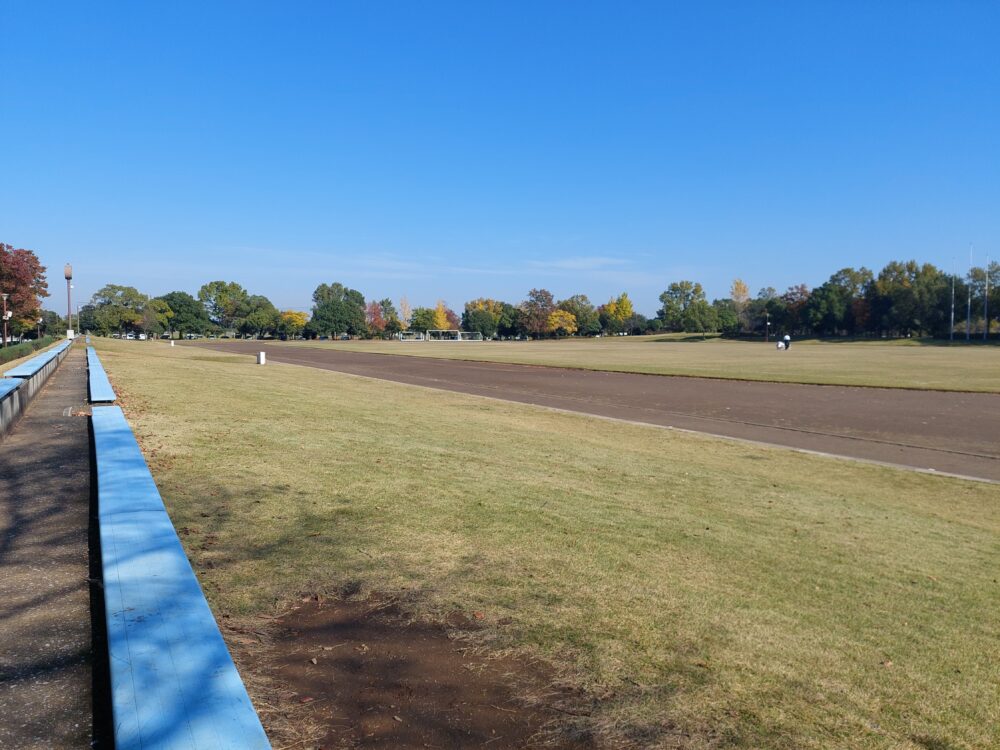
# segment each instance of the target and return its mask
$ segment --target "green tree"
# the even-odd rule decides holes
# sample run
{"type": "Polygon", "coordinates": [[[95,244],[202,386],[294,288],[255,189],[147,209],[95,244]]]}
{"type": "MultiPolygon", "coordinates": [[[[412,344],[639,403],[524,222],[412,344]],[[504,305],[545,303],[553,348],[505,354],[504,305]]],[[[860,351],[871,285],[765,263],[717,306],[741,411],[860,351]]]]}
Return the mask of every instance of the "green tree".
{"type": "Polygon", "coordinates": [[[577,334],[583,336],[592,336],[601,332],[601,325],[597,309],[590,301],[587,295],[577,294],[559,302],[557,307],[573,315],[577,325],[577,334]]]}
{"type": "Polygon", "coordinates": [[[462,317],[462,328],[467,331],[480,333],[484,339],[488,339],[492,338],[496,335],[498,327],[498,319],[488,310],[481,307],[470,309],[466,309],[462,317]]]}
{"type": "Polygon", "coordinates": [[[746,310],[747,302],[741,306],[731,299],[713,300],[712,306],[715,311],[718,327],[721,332],[726,335],[736,335],[742,330],[743,324],[740,315],[746,310]]]}
{"type": "Polygon", "coordinates": [[[526,336],[527,330],[524,316],[520,308],[503,301],[497,324],[497,334],[504,337],[526,336]]]}
{"type": "Polygon", "coordinates": [[[339,334],[362,335],[367,332],[365,299],[362,294],[356,290],[350,289],[336,282],[332,284],[320,284],[313,293],[314,304],[310,329],[320,335],[335,335],[339,334]]]}
{"type": "Polygon", "coordinates": [[[699,301],[705,302],[706,298],[702,286],[698,283],[685,280],[671,283],[667,289],[659,296],[662,306],[658,314],[666,330],[677,331],[685,330],[685,313],[690,305],[699,301]]]}
{"type": "Polygon", "coordinates": [[[390,298],[386,298],[378,302],[380,307],[381,315],[384,322],[384,333],[391,336],[397,334],[404,329],[403,325],[398,312],[395,306],[390,298]]]}
{"type": "Polygon", "coordinates": [[[268,334],[276,334],[280,320],[280,313],[267,297],[260,295],[252,295],[247,298],[244,308],[245,312],[240,325],[241,333],[255,336],[261,338],[268,334]]]}
{"type": "Polygon", "coordinates": [[[704,336],[708,332],[718,331],[718,320],[716,311],[703,297],[691,301],[684,310],[682,318],[682,327],[685,332],[700,333],[704,336]]]}
{"type": "Polygon", "coordinates": [[[143,313],[149,300],[147,296],[141,293],[134,287],[112,284],[108,284],[96,292],[91,299],[91,304],[94,308],[93,316],[94,330],[105,335],[113,331],[122,332],[138,328],[143,320],[143,313]]]}
{"type": "Polygon", "coordinates": [[[950,314],[951,278],[931,264],[920,264],[913,260],[905,262],[892,261],[884,267],[872,285],[872,313],[878,330],[888,334],[904,336],[912,334],[929,333],[944,335],[947,331],[950,314]]]}
{"type": "Polygon", "coordinates": [[[248,311],[246,306],[250,295],[242,286],[235,282],[213,281],[204,285],[199,289],[198,298],[205,307],[211,321],[224,329],[234,329],[239,328],[248,311]]]}
{"type": "Polygon", "coordinates": [[[412,310],[409,329],[415,331],[427,333],[425,332],[436,328],[436,312],[435,308],[419,307],[412,310]]]}
{"type": "Polygon", "coordinates": [[[172,291],[157,298],[167,304],[173,313],[170,323],[171,329],[183,336],[187,334],[204,334],[208,327],[210,322],[205,306],[188,293],[181,291],[172,291]]]}
{"type": "MultiPolygon", "coordinates": [[[[42,320],[40,327],[41,332],[43,336],[63,336],[68,327],[64,318],[54,311],[48,310],[42,310],[39,316],[42,320]]],[[[80,308],[80,331],[94,330],[94,325],[88,327],[83,324],[86,322],[85,312],[92,306],[86,305],[80,308]]]]}
{"type": "Polygon", "coordinates": [[[174,314],[169,305],[161,299],[150,299],[143,307],[140,325],[143,332],[149,336],[161,334],[169,330],[170,321],[174,314]]]}

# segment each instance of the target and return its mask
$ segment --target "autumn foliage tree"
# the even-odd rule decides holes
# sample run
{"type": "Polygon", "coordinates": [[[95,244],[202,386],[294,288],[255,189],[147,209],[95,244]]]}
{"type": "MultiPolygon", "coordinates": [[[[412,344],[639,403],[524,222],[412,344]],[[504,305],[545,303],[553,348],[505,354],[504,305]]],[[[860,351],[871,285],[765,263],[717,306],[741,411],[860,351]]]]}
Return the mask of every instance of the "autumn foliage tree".
{"type": "Polygon", "coordinates": [[[556,308],[553,296],[547,289],[532,289],[528,294],[527,299],[520,305],[524,320],[524,324],[527,331],[534,336],[537,337],[547,333],[549,317],[556,308]]]}
{"type": "Polygon", "coordinates": [[[602,321],[606,329],[610,332],[616,333],[624,330],[627,324],[635,314],[633,305],[627,293],[623,292],[617,298],[613,298],[607,303],[601,307],[600,312],[602,321]]]}
{"type": "Polygon", "coordinates": [[[410,325],[413,310],[406,296],[402,296],[399,301],[399,319],[402,329],[406,330],[410,325]]]}
{"type": "Polygon", "coordinates": [[[572,336],[577,330],[577,323],[574,315],[562,309],[558,309],[549,314],[548,325],[548,332],[557,336],[572,336]]]}
{"type": "MultiPolygon", "coordinates": [[[[48,296],[45,269],[33,251],[22,249],[15,249],[11,245],[0,243],[0,292],[8,294],[7,310],[12,313],[12,319],[18,321],[22,326],[33,327],[39,315],[41,298],[48,296]]],[[[7,343],[4,337],[3,346],[7,343]]]]}
{"type": "Polygon", "coordinates": [[[289,338],[301,335],[308,321],[308,315],[306,312],[290,310],[285,310],[280,313],[278,327],[279,333],[289,338]]]}
{"type": "Polygon", "coordinates": [[[380,335],[385,331],[386,325],[386,321],[383,315],[382,303],[375,301],[370,301],[366,307],[366,321],[369,331],[372,335],[380,335]]]}
{"type": "Polygon", "coordinates": [[[449,320],[447,315],[448,309],[444,301],[439,299],[434,310],[433,329],[442,330],[446,330],[450,328],[449,320]]]}

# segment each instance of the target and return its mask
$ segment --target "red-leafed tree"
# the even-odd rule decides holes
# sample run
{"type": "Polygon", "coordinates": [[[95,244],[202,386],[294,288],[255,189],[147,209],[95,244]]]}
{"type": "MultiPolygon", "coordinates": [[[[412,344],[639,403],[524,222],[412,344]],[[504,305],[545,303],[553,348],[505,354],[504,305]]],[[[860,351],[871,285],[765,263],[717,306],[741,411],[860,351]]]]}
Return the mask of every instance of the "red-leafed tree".
{"type": "Polygon", "coordinates": [[[447,322],[448,328],[452,330],[458,330],[461,326],[461,318],[457,315],[455,311],[450,308],[445,308],[445,315],[447,322]]]}
{"type": "Polygon", "coordinates": [[[373,301],[366,306],[366,322],[370,332],[374,335],[380,335],[384,332],[386,325],[386,321],[383,315],[381,303],[373,301]]]}
{"type": "Polygon", "coordinates": [[[16,249],[10,245],[0,243],[0,293],[5,293],[9,295],[6,303],[8,311],[13,312],[12,319],[33,322],[39,315],[41,298],[48,296],[45,269],[34,252],[24,249],[16,249]]]}

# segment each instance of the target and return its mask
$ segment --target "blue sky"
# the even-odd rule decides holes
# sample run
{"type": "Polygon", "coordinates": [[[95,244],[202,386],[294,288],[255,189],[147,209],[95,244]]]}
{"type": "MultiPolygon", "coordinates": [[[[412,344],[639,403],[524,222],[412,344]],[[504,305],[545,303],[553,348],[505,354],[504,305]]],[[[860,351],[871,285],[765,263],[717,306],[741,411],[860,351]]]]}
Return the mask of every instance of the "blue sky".
{"type": "Polygon", "coordinates": [[[0,241],[34,249],[53,272],[53,310],[64,306],[58,271],[68,259],[77,268],[76,293],[83,300],[108,281],[136,286],[150,294],[196,289],[211,279],[235,280],[284,308],[307,309],[316,284],[338,280],[374,298],[407,296],[414,305],[491,296],[517,302],[533,287],[548,287],[558,298],[583,292],[599,303],[626,289],[641,312],[654,313],[660,291],[679,278],[701,281],[710,297],[726,296],[733,277],[761,286],[818,285],[838,268],[913,258],[951,267],[1000,253],[1000,6],[993,2],[606,2],[479,2],[67,3],[0,0],[0,241]]]}

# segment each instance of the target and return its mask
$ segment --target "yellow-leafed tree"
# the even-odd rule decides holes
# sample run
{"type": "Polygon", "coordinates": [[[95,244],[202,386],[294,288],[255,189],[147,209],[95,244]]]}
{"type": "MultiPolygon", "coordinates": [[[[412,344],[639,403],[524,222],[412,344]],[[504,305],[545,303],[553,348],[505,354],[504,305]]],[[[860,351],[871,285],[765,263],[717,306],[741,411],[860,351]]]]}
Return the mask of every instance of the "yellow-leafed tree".
{"type": "Polygon", "coordinates": [[[435,308],[433,321],[435,329],[442,330],[447,330],[450,328],[447,314],[447,308],[446,303],[442,300],[438,300],[435,308]]]}
{"type": "Polygon", "coordinates": [[[571,313],[560,309],[557,309],[549,315],[548,319],[547,328],[548,332],[557,335],[572,335],[576,332],[578,328],[575,316],[571,313]]]}
{"type": "Polygon", "coordinates": [[[291,310],[281,311],[279,318],[279,328],[280,332],[290,337],[300,335],[308,321],[308,314],[305,312],[291,310]]]}

